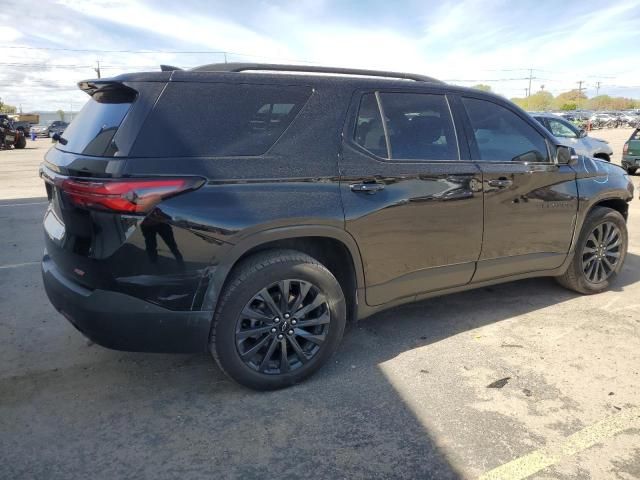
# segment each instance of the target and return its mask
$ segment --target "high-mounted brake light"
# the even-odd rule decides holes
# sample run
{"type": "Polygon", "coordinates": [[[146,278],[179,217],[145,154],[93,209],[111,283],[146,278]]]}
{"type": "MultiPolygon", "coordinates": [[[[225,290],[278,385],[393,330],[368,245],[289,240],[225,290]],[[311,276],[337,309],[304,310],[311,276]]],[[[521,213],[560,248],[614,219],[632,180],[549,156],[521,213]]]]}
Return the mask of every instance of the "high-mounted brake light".
{"type": "Polygon", "coordinates": [[[127,213],[146,213],[162,200],[172,196],[199,188],[204,182],[203,178],[193,177],[186,177],[182,178],[131,179],[113,180],[94,180],[66,179],[62,181],[61,188],[72,202],[77,206],[85,208],[127,213]]]}

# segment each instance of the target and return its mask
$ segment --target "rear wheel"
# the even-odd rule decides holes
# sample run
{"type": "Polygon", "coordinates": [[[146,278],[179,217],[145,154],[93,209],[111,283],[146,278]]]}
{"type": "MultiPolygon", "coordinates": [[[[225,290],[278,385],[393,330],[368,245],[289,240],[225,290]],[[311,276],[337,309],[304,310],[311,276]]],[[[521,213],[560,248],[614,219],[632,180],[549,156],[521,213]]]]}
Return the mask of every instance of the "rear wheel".
{"type": "Polygon", "coordinates": [[[557,277],[558,282],[567,288],[583,294],[592,294],[601,292],[607,289],[620,271],[624,262],[627,250],[628,236],[625,219],[618,211],[603,207],[596,207],[588,214],[579,237],[573,256],[572,261],[564,275],[557,277]]]}
{"type": "Polygon", "coordinates": [[[294,250],[273,250],[257,254],[243,261],[234,271],[223,293],[215,314],[210,343],[212,353],[222,370],[237,382],[251,388],[262,390],[282,388],[302,381],[320,368],[336,350],[343,335],[346,319],[345,299],[339,283],[329,270],[312,257],[294,250]]]}
{"type": "Polygon", "coordinates": [[[26,146],[26,138],[24,135],[20,135],[17,139],[15,145],[14,145],[16,149],[24,149],[26,146]]]}
{"type": "Polygon", "coordinates": [[[634,175],[636,173],[637,169],[637,167],[631,167],[627,168],[628,175],[634,175]]]}

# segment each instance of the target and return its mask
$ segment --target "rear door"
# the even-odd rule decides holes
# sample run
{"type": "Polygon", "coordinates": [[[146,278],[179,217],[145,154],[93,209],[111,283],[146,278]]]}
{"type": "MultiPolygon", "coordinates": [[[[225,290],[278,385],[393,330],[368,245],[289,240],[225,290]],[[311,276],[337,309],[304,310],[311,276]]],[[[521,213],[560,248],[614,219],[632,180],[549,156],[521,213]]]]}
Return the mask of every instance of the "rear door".
{"type": "Polygon", "coordinates": [[[484,233],[481,253],[474,281],[479,281],[526,272],[550,269],[560,266],[566,257],[573,234],[578,205],[576,174],[570,166],[556,164],[551,157],[547,140],[540,126],[505,104],[466,94],[461,99],[469,123],[467,129],[472,158],[478,162],[483,174],[484,204],[484,233]]]}
{"type": "Polygon", "coordinates": [[[481,177],[479,169],[470,159],[466,143],[460,148],[448,98],[440,91],[380,91],[359,92],[351,108],[351,120],[345,130],[340,163],[341,177],[341,192],[346,218],[346,229],[357,241],[364,262],[367,304],[378,305],[403,297],[468,283],[472,278],[480,251],[482,234],[482,210],[481,177]]]}

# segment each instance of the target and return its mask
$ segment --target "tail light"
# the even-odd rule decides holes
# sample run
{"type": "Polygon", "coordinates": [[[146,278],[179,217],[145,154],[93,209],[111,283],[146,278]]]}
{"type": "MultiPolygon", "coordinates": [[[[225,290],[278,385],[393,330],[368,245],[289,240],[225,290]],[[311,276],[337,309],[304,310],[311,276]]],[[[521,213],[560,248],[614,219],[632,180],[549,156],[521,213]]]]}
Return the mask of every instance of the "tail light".
{"type": "Polygon", "coordinates": [[[627,143],[625,143],[623,147],[623,154],[626,154],[627,153],[629,148],[629,144],[627,143]]]}
{"type": "Polygon", "coordinates": [[[131,179],[113,180],[98,180],[64,179],[60,186],[72,203],[79,207],[126,213],[147,213],[158,203],[162,200],[179,194],[199,188],[204,182],[203,178],[193,177],[185,177],[183,178],[131,179]]]}

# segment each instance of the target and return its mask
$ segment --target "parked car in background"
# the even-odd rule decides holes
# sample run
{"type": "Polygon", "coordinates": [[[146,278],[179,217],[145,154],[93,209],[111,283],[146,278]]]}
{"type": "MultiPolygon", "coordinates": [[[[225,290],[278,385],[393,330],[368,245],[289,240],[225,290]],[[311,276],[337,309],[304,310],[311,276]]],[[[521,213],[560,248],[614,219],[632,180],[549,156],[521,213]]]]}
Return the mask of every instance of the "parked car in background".
{"type": "Polygon", "coordinates": [[[67,122],[61,121],[53,121],[49,126],[49,137],[53,137],[53,135],[57,133],[57,134],[62,135],[69,124],[67,122]]]}
{"type": "Polygon", "coordinates": [[[49,137],[49,125],[43,124],[36,124],[31,127],[31,131],[35,132],[36,136],[39,137],[49,137]]]}
{"type": "Polygon", "coordinates": [[[42,124],[34,125],[32,128],[35,132],[37,136],[42,137],[51,137],[57,133],[61,135],[69,124],[66,122],[57,120],[59,121],[53,121],[47,124],[42,124]]]}
{"type": "Polygon", "coordinates": [[[630,175],[634,175],[640,166],[640,126],[631,135],[628,141],[624,144],[623,149],[622,165],[630,175]]]}
{"type": "Polygon", "coordinates": [[[129,351],[211,352],[223,371],[241,384],[257,389],[282,388],[301,381],[326,364],[341,342],[346,323],[404,303],[518,279],[540,276],[556,277],[563,286],[586,295],[605,291],[623,266],[627,249],[626,217],[634,186],[621,167],[575,154],[516,105],[495,94],[448,84],[423,75],[324,67],[251,64],[214,64],[187,70],[137,73],[80,82],[79,87],[91,97],[45,158],[40,170],[50,202],[43,221],[46,248],[41,265],[46,292],[53,305],[81,332],[103,346],[129,351]]]}
{"type": "Polygon", "coordinates": [[[570,122],[559,116],[548,113],[531,113],[531,115],[559,140],[560,144],[574,148],[578,154],[603,160],[610,161],[613,154],[611,146],[604,140],[592,137],[583,129],[579,129],[570,122]]]}

